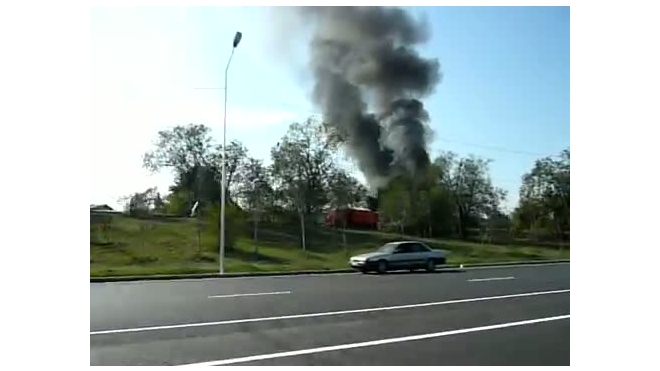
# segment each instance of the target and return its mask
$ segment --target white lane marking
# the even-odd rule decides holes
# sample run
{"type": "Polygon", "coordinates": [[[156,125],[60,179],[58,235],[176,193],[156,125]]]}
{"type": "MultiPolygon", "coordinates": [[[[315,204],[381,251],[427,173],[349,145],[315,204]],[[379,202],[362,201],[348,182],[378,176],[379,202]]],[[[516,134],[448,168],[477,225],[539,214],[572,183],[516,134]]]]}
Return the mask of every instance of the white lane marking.
{"type": "MultiPolygon", "coordinates": [[[[313,277],[327,277],[351,275],[355,275],[364,276],[359,272],[353,272],[349,273],[315,273],[292,275],[262,276],[227,277],[220,278],[218,277],[194,278],[148,281],[150,280],[136,281],[96,282],[89,283],[94,286],[101,285],[127,285],[150,284],[162,284],[196,282],[214,280],[227,280],[256,279],[270,279],[274,278],[279,279],[302,278],[313,277]]],[[[437,267],[437,272],[441,273],[444,270],[454,270],[458,269],[469,270],[494,269],[513,268],[529,268],[549,266],[560,265],[570,265],[570,262],[554,262],[552,263],[520,264],[512,265],[489,266],[477,267],[466,267],[462,268],[454,267],[449,267],[443,268],[441,265],[437,267]]]]}
{"type": "MultiPolygon", "coordinates": [[[[556,262],[552,263],[547,263],[525,264],[499,265],[500,266],[486,266],[466,267],[462,268],[464,270],[500,269],[515,268],[530,268],[543,267],[559,265],[570,265],[570,262],[556,262]]],[[[447,268],[450,269],[461,269],[461,268],[447,268]]]]}
{"type": "Polygon", "coordinates": [[[378,307],[350,310],[289,315],[280,316],[229,320],[213,322],[195,323],[132,328],[94,331],[90,331],[90,336],[94,335],[126,333],[162,330],[183,328],[211,326],[280,320],[304,318],[349,314],[405,309],[444,305],[462,303],[475,302],[493,300],[544,295],[566,293],[570,292],[570,289],[548,291],[534,292],[487,297],[451,300],[445,301],[383,307],[378,307]]]}
{"type": "MultiPolygon", "coordinates": [[[[312,276],[312,277],[333,276],[353,275],[362,274],[359,272],[346,272],[342,273],[313,273],[301,275],[295,275],[297,276],[308,277],[312,276]]],[[[287,277],[287,276],[277,276],[280,277],[287,277]]],[[[292,277],[293,276],[289,276],[288,277],[292,277]]]]}
{"type": "Polygon", "coordinates": [[[211,298],[227,298],[236,297],[253,296],[272,295],[276,295],[289,294],[292,292],[288,291],[280,291],[278,292],[274,292],[256,293],[236,294],[222,295],[218,295],[208,296],[209,300],[211,298]]]}
{"type": "Polygon", "coordinates": [[[546,322],[566,319],[570,318],[571,314],[513,322],[454,330],[409,336],[346,344],[283,352],[250,356],[206,362],[196,363],[185,365],[188,366],[212,366],[233,364],[257,361],[269,359],[297,356],[325,352],[357,348],[403,342],[420,340],[468,333],[492,330],[497,329],[541,323],[546,322]]]}
{"type": "Polygon", "coordinates": [[[469,279],[466,281],[471,282],[492,281],[501,280],[506,280],[515,279],[515,277],[511,276],[507,276],[509,277],[497,277],[485,278],[473,279],[469,279]]]}

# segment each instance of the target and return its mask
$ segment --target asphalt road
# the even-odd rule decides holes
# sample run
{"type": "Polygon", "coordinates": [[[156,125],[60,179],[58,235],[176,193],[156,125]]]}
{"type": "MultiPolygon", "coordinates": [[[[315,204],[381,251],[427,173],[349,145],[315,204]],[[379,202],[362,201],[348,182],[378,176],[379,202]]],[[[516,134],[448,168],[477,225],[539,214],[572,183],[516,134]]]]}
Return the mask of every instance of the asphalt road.
{"type": "Polygon", "coordinates": [[[435,273],[346,274],[111,283],[90,283],[90,365],[185,365],[189,364],[276,365],[570,365],[570,264],[545,265],[440,271],[435,273]]]}

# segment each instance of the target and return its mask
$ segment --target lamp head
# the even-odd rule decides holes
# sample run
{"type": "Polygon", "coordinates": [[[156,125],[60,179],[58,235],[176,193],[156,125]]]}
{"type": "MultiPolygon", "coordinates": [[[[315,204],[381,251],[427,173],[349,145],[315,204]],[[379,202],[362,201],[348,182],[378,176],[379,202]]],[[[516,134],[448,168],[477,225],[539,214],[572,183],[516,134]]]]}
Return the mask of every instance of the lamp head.
{"type": "Polygon", "coordinates": [[[236,32],[233,42],[233,47],[236,48],[240,42],[242,38],[242,33],[240,32],[236,32]]]}

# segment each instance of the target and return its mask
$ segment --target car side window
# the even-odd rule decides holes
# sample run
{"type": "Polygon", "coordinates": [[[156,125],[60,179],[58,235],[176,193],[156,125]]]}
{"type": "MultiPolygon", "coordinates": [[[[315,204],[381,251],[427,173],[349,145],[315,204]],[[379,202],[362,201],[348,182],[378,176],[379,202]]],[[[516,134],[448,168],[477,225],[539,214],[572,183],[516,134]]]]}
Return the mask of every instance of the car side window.
{"type": "Polygon", "coordinates": [[[416,243],[413,248],[413,252],[427,252],[430,250],[425,246],[421,244],[417,243],[416,243]]]}
{"type": "Polygon", "coordinates": [[[395,249],[395,253],[399,254],[404,253],[408,253],[412,252],[411,248],[411,244],[401,244],[395,249]]]}

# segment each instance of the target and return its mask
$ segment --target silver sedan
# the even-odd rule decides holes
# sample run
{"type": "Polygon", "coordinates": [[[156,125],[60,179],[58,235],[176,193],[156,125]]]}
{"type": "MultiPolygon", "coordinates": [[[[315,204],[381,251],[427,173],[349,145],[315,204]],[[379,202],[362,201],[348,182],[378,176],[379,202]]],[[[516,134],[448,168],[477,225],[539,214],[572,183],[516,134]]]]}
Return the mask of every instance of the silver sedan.
{"type": "Polygon", "coordinates": [[[446,263],[446,251],[432,249],[423,243],[415,241],[399,241],[385,244],[373,252],[351,257],[349,263],[352,268],[357,269],[365,273],[369,271],[374,270],[380,273],[384,273],[390,270],[396,270],[407,269],[411,270],[418,269],[425,269],[428,271],[434,271],[437,265],[441,265],[446,263]]]}

